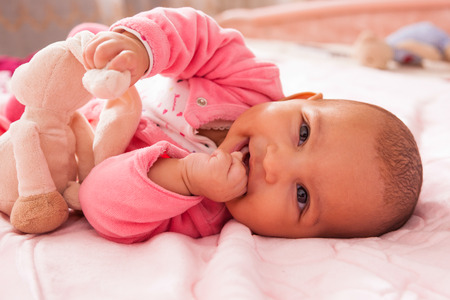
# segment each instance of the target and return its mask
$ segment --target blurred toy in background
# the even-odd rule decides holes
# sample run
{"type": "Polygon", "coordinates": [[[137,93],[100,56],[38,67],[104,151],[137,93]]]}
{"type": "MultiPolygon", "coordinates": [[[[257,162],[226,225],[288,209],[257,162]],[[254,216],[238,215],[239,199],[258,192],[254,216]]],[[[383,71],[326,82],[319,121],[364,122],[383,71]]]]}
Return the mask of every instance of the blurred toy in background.
{"type": "Polygon", "coordinates": [[[381,39],[371,32],[365,31],[360,34],[354,45],[354,55],[358,62],[365,66],[382,69],[387,69],[389,61],[394,61],[400,64],[423,66],[425,60],[436,61],[450,61],[450,35],[430,22],[421,22],[406,26],[391,34],[385,39],[381,39]]]}

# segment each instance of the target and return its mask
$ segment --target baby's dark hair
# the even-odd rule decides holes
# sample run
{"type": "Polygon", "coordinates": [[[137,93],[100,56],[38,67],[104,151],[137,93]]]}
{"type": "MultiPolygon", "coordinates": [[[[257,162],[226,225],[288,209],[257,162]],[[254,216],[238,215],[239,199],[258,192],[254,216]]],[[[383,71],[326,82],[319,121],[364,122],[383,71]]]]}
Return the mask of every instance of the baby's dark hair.
{"type": "Polygon", "coordinates": [[[380,160],[380,172],[384,185],[383,200],[389,210],[390,208],[393,217],[383,223],[379,228],[379,235],[398,229],[406,223],[413,213],[418,200],[421,189],[423,177],[423,172],[420,154],[415,140],[411,132],[403,122],[393,114],[382,108],[375,106],[374,107],[385,115],[377,135],[375,144],[376,152],[380,160]]]}

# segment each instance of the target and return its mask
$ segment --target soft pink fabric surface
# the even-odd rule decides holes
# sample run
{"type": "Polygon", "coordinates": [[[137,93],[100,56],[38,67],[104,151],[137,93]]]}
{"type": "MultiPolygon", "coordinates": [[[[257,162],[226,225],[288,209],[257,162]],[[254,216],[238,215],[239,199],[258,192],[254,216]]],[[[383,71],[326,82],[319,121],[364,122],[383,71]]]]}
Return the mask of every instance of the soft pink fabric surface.
{"type": "Polygon", "coordinates": [[[252,235],[248,228],[231,219],[219,234],[198,239],[175,233],[163,233],[143,243],[128,245],[114,243],[100,237],[81,215],[71,215],[68,222],[58,231],[43,235],[23,235],[13,231],[5,215],[0,215],[0,271],[1,299],[60,299],[62,294],[67,299],[314,299],[446,299],[450,297],[450,184],[450,119],[450,71],[405,68],[382,71],[360,67],[350,59],[330,56],[321,51],[307,49],[290,44],[260,42],[251,44],[259,56],[276,60],[280,64],[282,79],[286,94],[306,89],[324,93],[325,98],[345,98],[362,100],[384,106],[394,112],[408,124],[416,137],[422,154],[424,169],[423,190],[415,213],[406,225],[399,230],[376,238],[358,239],[303,239],[293,240],[269,238],[252,235]]]}

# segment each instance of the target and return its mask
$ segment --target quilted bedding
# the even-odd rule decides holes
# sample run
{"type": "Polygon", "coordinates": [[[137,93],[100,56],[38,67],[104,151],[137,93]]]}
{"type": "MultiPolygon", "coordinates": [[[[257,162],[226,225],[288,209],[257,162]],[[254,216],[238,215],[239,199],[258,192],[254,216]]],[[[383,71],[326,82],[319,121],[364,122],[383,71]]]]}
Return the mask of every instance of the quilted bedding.
{"type": "MultiPolygon", "coordinates": [[[[329,50],[304,47],[289,43],[249,39],[249,44],[258,55],[279,63],[286,94],[307,90],[325,93],[325,98],[343,98],[364,101],[383,106],[398,115],[412,129],[420,148],[424,166],[424,181],[422,193],[415,213],[403,228],[380,237],[360,239],[290,239],[269,238],[252,235],[248,228],[233,220],[227,223],[220,234],[196,240],[176,233],[164,233],[144,243],[129,245],[116,244],[100,238],[81,215],[73,214],[61,229],[46,235],[25,235],[12,230],[7,217],[0,213],[0,299],[265,299],[450,299],[450,149],[450,72],[445,68],[422,70],[415,68],[400,68],[388,71],[383,71],[361,67],[347,57],[331,55],[329,50]]],[[[6,86],[9,76],[0,72],[0,102],[9,96],[6,86]]]]}

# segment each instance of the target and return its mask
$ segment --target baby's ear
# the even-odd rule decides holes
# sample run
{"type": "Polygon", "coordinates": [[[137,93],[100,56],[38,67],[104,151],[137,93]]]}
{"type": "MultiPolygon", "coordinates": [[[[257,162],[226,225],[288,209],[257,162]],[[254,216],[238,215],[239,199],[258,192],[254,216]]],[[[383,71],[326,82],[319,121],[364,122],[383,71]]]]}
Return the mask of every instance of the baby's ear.
{"type": "Polygon", "coordinates": [[[323,100],[323,94],[321,93],[317,93],[313,95],[306,99],[309,100],[323,100]]]}
{"type": "Polygon", "coordinates": [[[286,97],[279,100],[282,101],[295,99],[314,100],[319,100],[323,99],[323,95],[322,93],[306,92],[300,92],[302,93],[297,93],[286,97]]]}

